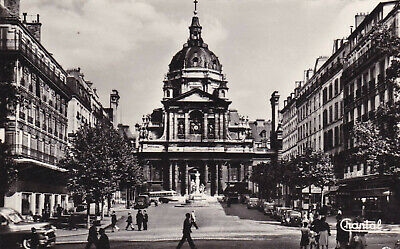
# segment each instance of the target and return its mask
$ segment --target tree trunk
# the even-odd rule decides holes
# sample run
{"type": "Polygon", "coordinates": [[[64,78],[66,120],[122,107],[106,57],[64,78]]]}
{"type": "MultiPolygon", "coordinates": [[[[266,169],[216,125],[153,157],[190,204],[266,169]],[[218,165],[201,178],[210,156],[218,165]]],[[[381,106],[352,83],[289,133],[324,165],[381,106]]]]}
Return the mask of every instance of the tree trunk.
{"type": "Polygon", "coordinates": [[[99,213],[100,213],[100,209],[99,200],[100,199],[96,198],[95,203],[95,221],[97,221],[99,213]]]}
{"type": "Polygon", "coordinates": [[[90,226],[90,202],[91,201],[87,200],[87,227],[89,230],[90,226]]]}
{"type": "Polygon", "coordinates": [[[321,189],[321,206],[325,205],[324,192],[323,194],[324,190],[323,192],[324,186],[322,186],[321,189]]]}
{"type": "Polygon", "coordinates": [[[107,198],[107,216],[111,215],[110,214],[111,206],[111,195],[108,195],[107,198]]]}
{"type": "Polygon", "coordinates": [[[101,208],[100,215],[101,219],[103,219],[104,209],[104,197],[101,197],[101,208]]]}

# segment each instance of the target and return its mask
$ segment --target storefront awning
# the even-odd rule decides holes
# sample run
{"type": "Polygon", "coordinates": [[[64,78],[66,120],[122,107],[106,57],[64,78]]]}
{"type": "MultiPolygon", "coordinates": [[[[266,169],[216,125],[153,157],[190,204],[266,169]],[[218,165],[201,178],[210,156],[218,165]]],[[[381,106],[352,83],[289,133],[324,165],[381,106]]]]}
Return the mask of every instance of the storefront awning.
{"type": "Polygon", "coordinates": [[[18,163],[30,163],[46,168],[57,171],[62,172],[67,172],[68,170],[61,168],[57,166],[46,163],[45,163],[35,160],[27,158],[18,158],[14,160],[18,163]]]}

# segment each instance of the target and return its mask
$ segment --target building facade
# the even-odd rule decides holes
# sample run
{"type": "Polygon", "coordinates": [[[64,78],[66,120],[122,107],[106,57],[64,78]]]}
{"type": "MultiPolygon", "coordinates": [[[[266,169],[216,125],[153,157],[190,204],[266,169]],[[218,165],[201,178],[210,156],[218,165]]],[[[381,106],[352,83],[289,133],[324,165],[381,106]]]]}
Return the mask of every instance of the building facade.
{"type": "MultiPolygon", "coordinates": [[[[344,134],[343,138],[345,150],[351,153],[352,149],[358,145],[350,135],[355,122],[363,122],[375,117],[375,110],[383,103],[393,100],[393,93],[385,82],[387,68],[390,66],[391,58],[387,55],[383,53],[379,53],[369,37],[375,26],[381,24],[393,28],[394,35],[399,36],[399,32],[398,21],[400,16],[399,7],[399,1],[391,1],[378,4],[369,15],[357,15],[355,29],[348,38],[348,53],[342,76],[344,107],[343,128],[344,134]]],[[[342,199],[342,204],[350,211],[354,213],[363,213],[368,217],[377,217],[389,220],[398,219],[400,201],[398,190],[398,186],[393,185],[388,176],[381,176],[362,163],[356,164],[348,163],[344,166],[343,177],[340,181],[341,187],[349,193],[348,197],[342,199]]]]}
{"type": "Polygon", "coordinates": [[[283,156],[292,156],[296,142],[297,144],[297,153],[302,154],[305,148],[311,148],[315,150],[321,150],[331,155],[338,181],[337,185],[323,193],[328,195],[330,204],[340,207],[348,214],[362,214],[371,218],[383,218],[389,220],[397,213],[396,208],[399,204],[395,186],[385,177],[372,172],[370,168],[362,164],[354,164],[344,160],[345,154],[352,153],[352,149],[357,145],[351,133],[355,122],[363,122],[375,117],[375,109],[382,103],[385,103],[393,99],[393,94],[384,82],[386,70],[390,65],[391,58],[384,54],[378,52],[371,40],[370,35],[375,26],[382,24],[388,27],[392,27],[396,35],[400,35],[396,20],[399,18],[399,1],[389,1],[378,4],[370,14],[356,14],[355,19],[355,28],[347,38],[334,40],[333,54],[326,58],[320,67],[314,71],[312,77],[299,87],[287,98],[281,111],[283,132],[283,156]],[[291,138],[297,135],[297,141],[293,142],[291,138]],[[297,124],[297,133],[292,126],[297,124]],[[293,121],[296,114],[298,121],[293,121]]]}
{"type": "Polygon", "coordinates": [[[57,166],[58,160],[63,157],[64,150],[67,144],[67,114],[68,102],[71,97],[66,82],[67,74],[48,51],[40,44],[40,23],[39,16],[31,22],[27,22],[25,14],[23,20],[19,20],[19,1],[4,1],[4,5],[0,5],[0,47],[1,81],[13,84],[17,87],[19,99],[16,109],[15,115],[9,116],[5,128],[5,140],[10,146],[17,162],[18,178],[5,197],[4,205],[15,209],[23,214],[34,213],[51,215],[57,205],[67,207],[68,199],[64,175],[65,171],[57,166]]]}
{"type": "Polygon", "coordinates": [[[190,34],[188,41],[172,59],[163,86],[164,96],[162,101],[163,107],[155,110],[152,114],[143,117],[143,122],[139,128],[139,156],[144,166],[146,179],[152,189],[172,189],[183,195],[191,193],[194,186],[195,172],[200,173],[201,184],[205,185],[205,193],[211,195],[222,194],[227,187],[235,186],[239,189],[251,189],[255,187],[249,181],[252,167],[259,162],[269,162],[273,154],[269,147],[269,123],[262,121],[251,122],[236,111],[229,109],[230,104],[228,83],[222,71],[222,66],[217,56],[208,49],[208,45],[202,40],[202,28],[196,13],[189,28],[190,34]],[[259,133],[256,141],[252,138],[252,131],[259,133]]]}

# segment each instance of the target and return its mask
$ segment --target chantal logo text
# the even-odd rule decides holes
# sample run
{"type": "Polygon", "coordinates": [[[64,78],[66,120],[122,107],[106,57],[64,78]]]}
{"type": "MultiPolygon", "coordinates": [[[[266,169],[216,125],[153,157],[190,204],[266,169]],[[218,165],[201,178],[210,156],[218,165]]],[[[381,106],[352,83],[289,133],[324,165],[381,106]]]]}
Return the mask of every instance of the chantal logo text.
{"type": "Polygon", "coordinates": [[[350,232],[364,232],[371,231],[382,230],[382,223],[380,218],[377,222],[367,220],[361,223],[362,222],[352,222],[352,220],[348,218],[344,218],[340,223],[341,228],[345,231],[350,232]]]}

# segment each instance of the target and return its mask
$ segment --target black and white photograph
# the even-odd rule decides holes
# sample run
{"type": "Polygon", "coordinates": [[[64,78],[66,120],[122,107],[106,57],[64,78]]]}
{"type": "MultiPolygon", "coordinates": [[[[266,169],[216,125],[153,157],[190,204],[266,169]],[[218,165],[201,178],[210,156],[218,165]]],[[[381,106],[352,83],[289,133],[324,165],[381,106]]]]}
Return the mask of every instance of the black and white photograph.
{"type": "Polygon", "coordinates": [[[131,249],[214,249],[400,249],[400,0],[0,0],[0,249],[131,249]]]}

